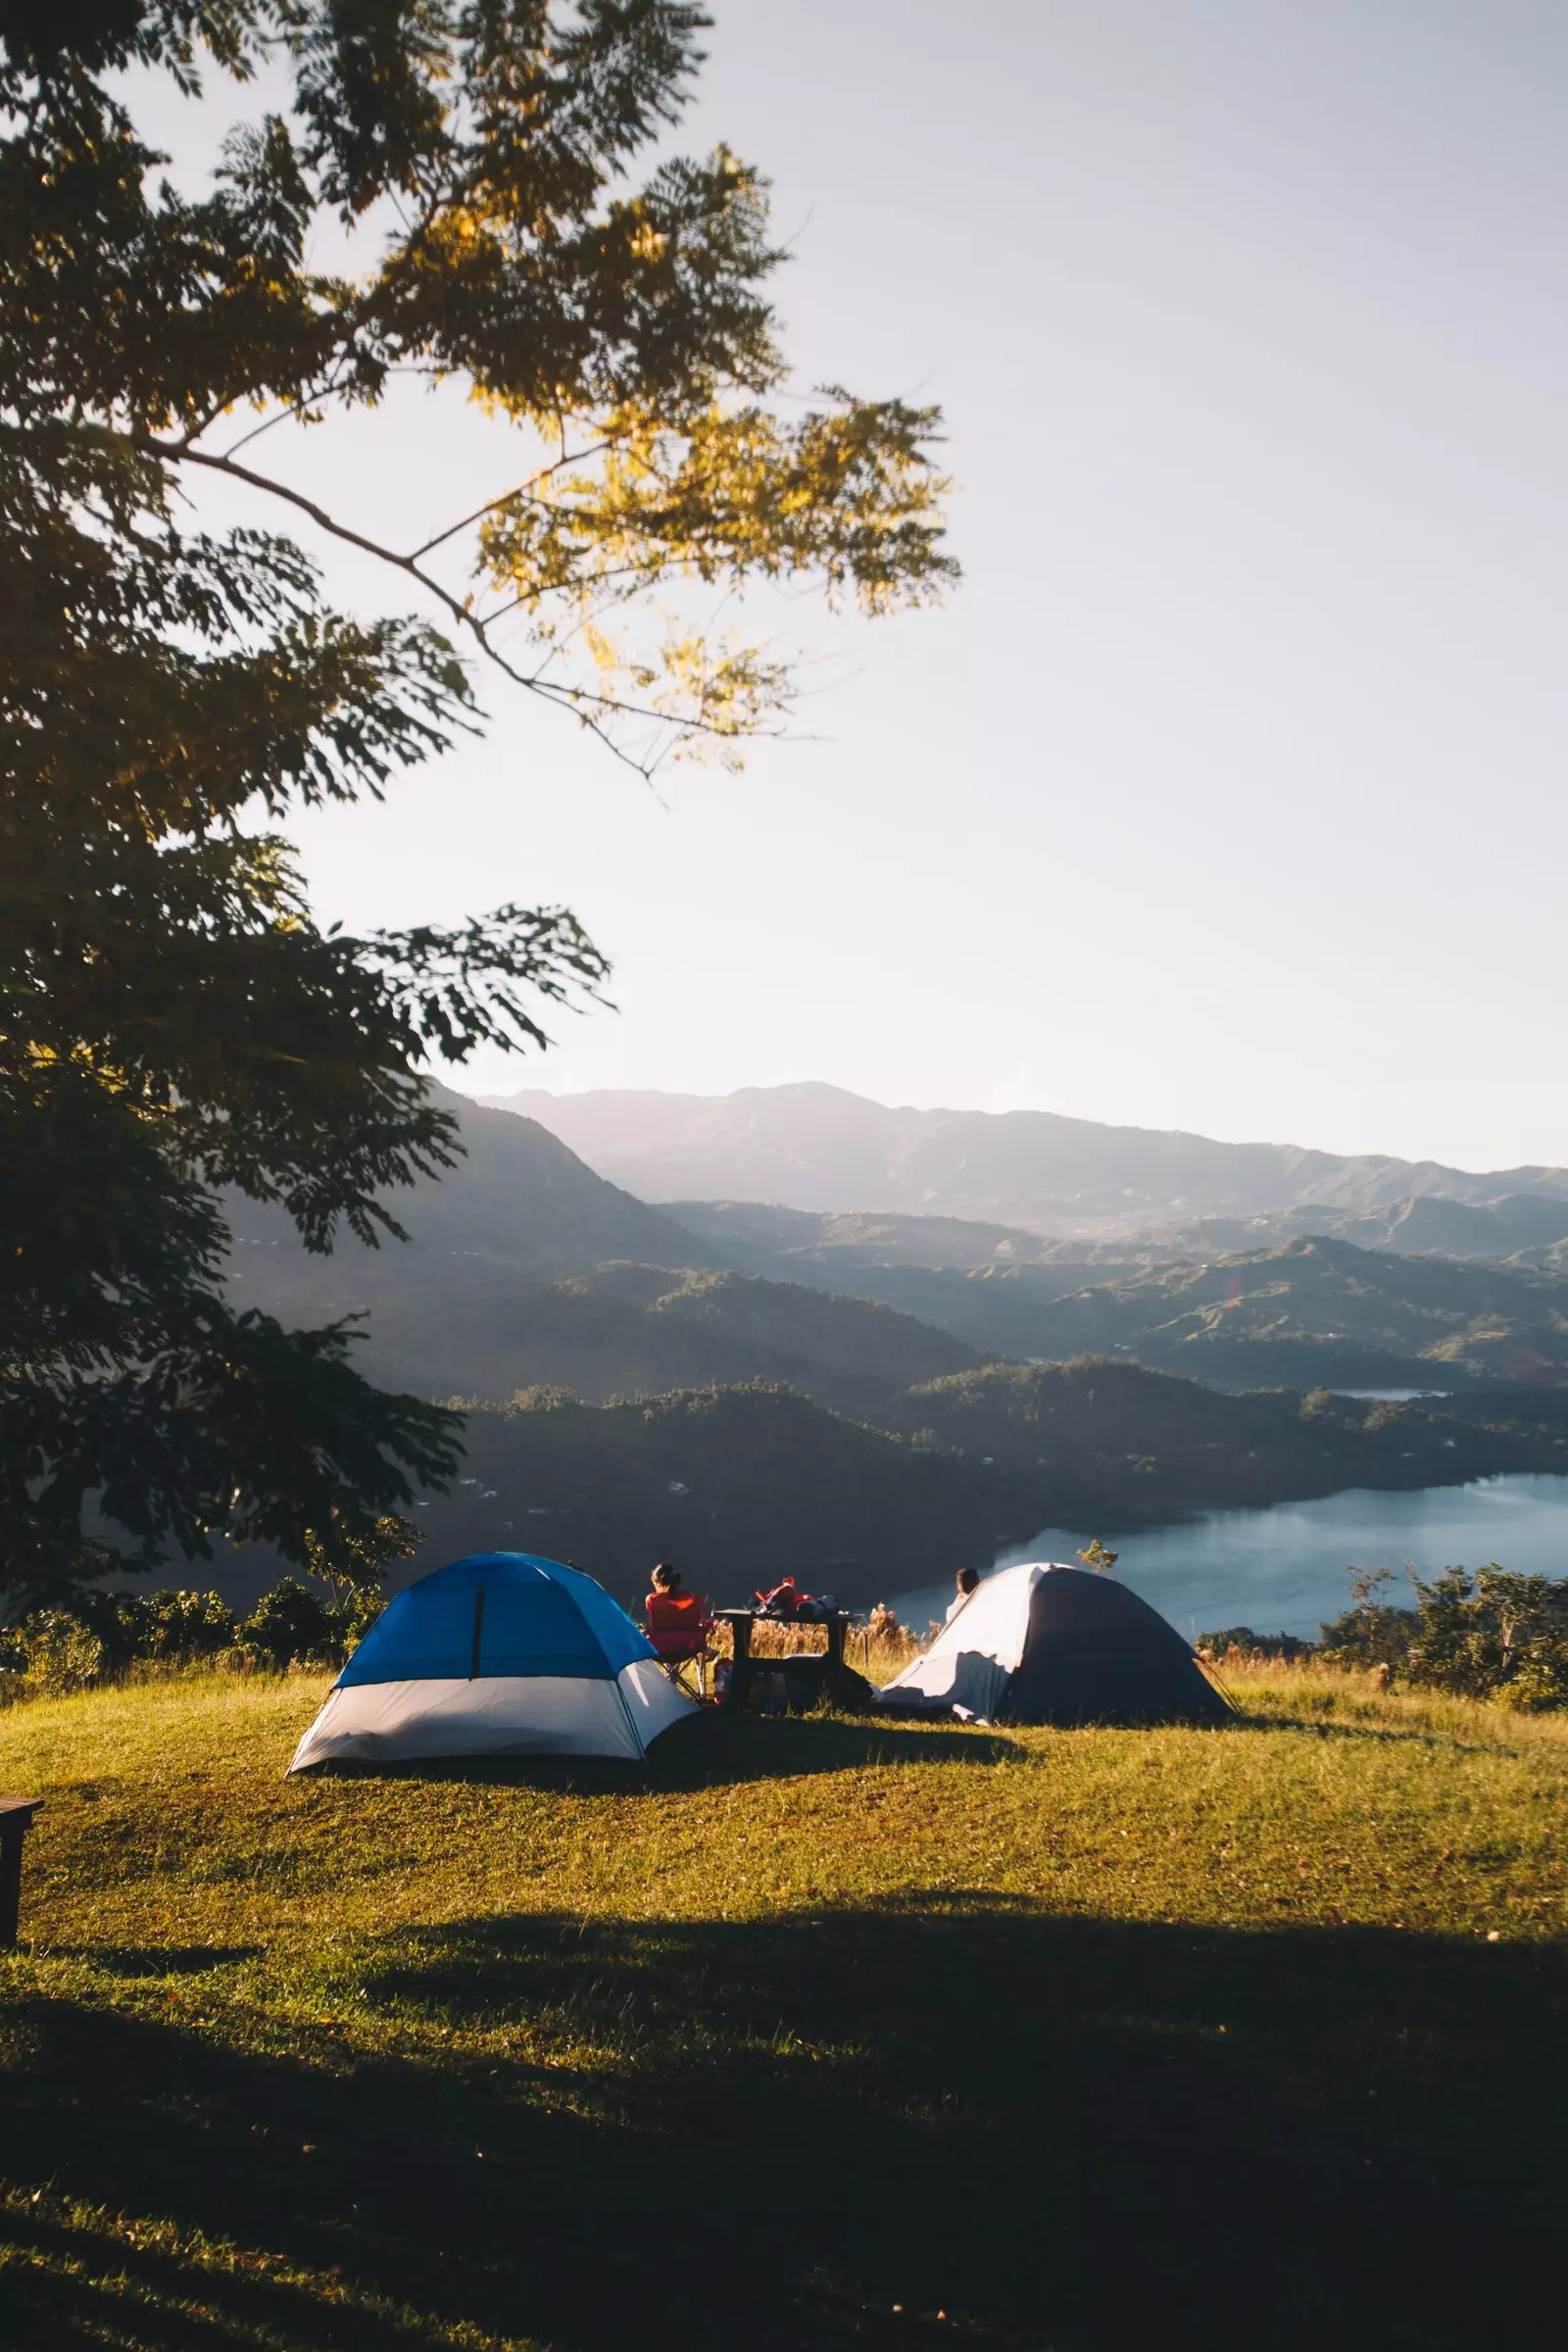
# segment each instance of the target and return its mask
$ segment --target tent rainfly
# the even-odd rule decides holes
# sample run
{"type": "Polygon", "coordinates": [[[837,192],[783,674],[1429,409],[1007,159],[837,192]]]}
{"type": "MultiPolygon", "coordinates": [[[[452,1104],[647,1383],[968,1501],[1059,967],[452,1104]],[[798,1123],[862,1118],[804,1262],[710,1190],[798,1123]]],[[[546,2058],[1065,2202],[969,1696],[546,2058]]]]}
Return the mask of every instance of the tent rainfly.
{"type": "Polygon", "coordinates": [[[421,1757],[543,1753],[641,1758],[658,1735],[694,1710],[691,1700],[668,1681],[648,1639],[591,1576],[546,1559],[515,1553],[490,1553],[464,1558],[425,1577],[399,1593],[357,1647],[295,1753],[291,1772],[341,1759],[378,1762],[421,1757]]]}
{"type": "Polygon", "coordinates": [[[969,1720],[1070,1725],[1177,1723],[1213,1724],[1230,1719],[1232,1710],[1203,1674],[1189,1643],[1137,1593],[1108,1577],[1058,1563],[1025,1563],[1004,1569],[984,1580],[921,1656],[884,1688],[887,1703],[948,1709],[969,1720]]]}

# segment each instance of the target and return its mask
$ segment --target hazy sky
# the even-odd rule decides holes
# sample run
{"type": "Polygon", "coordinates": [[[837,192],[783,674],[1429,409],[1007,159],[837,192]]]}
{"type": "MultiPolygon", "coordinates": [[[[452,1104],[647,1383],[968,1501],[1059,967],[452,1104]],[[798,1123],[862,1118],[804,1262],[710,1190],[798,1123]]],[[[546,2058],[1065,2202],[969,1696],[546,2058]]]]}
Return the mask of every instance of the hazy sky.
{"type": "MultiPolygon", "coordinates": [[[[797,257],[775,285],[799,377],[944,403],[965,584],[943,612],[840,632],[801,617],[828,656],[806,741],[758,748],[743,777],[678,768],[658,800],[558,717],[487,683],[489,737],[398,788],[388,808],[312,822],[301,835],[322,912],[357,924],[476,911],[506,898],[569,901],[614,958],[618,1013],[565,1021],[547,1059],[471,1070],[464,1086],[728,1088],[817,1076],[893,1102],[1015,1107],[1491,1165],[1568,1158],[1568,1094],[1562,1085],[1564,774],[1568,738],[1568,10],[1544,0],[717,0],[702,97],[680,144],[726,139],[774,177],[776,220],[797,257]]],[[[481,427],[420,401],[303,459],[401,539],[508,478],[508,453],[481,427]]]]}

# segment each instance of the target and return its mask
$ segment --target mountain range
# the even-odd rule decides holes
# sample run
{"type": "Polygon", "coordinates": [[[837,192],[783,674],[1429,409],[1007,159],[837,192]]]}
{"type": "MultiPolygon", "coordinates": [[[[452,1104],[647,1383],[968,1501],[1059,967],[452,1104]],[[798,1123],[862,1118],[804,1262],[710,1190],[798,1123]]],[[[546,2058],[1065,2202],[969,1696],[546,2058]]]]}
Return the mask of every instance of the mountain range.
{"type": "MultiPolygon", "coordinates": [[[[1567,1461],[1568,1283],[1519,1255],[1551,1251],[1551,1196],[1507,1194],[1488,1205],[1431,1199],[1344,1214],[1435,1242],[1428,1211],[1469,1218],[1461,1239],[1516,1249],[1510,1261],[1367,1250],[1324,1235],[1269,1239],[1285,1210],[1131,1236],[1051,1240],[1018,1224],[927,1211],[805,1210],[731,1200],[649,1205],[588,1166],[537,1121],[447,1095],[466,1154],[447,1177],[390,1197],[411,1239],[372,1250],[346,1237],[328,1257],[307,1255],[282,1214],[231,1199],[233,1298],[306,1324],[364,1314],[363,1365],[381,1384],[466,1401],[468,1461],[453,1494],[420,1498],[417,1571],[456,1551],[505,1543],[578,1560],[630,1595],[651,1557],[670,1551],[729,1592],[797,1565],[858,1599],[900,1589],[1049,1524],[1125,1526],[1176,1510],[1331,1492],[1340,1486],[1436,1483],[1567,1461]],[[1467,1391],[1428,1406],[1358,1405],[1324,1392],[1358,1384],[1467,1391]]],[[[278,1570],[255,1545],[218,1572],[238,1592],[278,1570]]]]}
{"type": "Polygon", "coordinates": [[[1048,1241],[1021,1228],[932,1214],[806,1211],[729,1200],[649,1206],[592,1170],[535,1121],[448,1096],[466,1149],[456,1170],[392,1198],[410,1241],[370,1250],[347,1238],[329,1257],[308,1255],[281,1212],[234,1200],[233,1298],[302,1323],[364,1316],[363,1367],[385,1386],[496,1401],[532,1387],[561,1388],[589,1402],[760,1379],[792,1387],[828,1407],[886,1424],[904,1391],[989,1359],[1049,1360],[1111,1353],[1230,1387],[1469,1386],[1482,1379],[1568,1381],[1568,1277],[1545,1239],[1568,1214],[1547,1196],[1508,1196],[1488,1206],[1420,1199],[1348,1220],[1433,1243],[1458,1218],[1470,1245],[1529,1242],[1525,1262],[1377,1250],[1317,1233],[1228,1250],[1213,1242],[1273,1231],[1276,1217],[1207,1223],[1116,1241],[1048,1241]]]}
{"type": "Polygon", "coordinates": [[[1518,1196],[1568,1199],[1568,1169],[1534,1166],[1483,1174],[1382,1155],[1345,1156],[1290,1145],[1226,1143],[1181,1132],[1116,1126],[1030,1110],[995,1113],[885,1106],[829,1085],[805,1083],[707,1097],[616,1090],[559,1095],[535,1089],[485,1101],[546,1126],[605,1177],[651,1201],[728,1199],[821,1211],[880,1211],[958,1217],[1070,1238],[1127,1234],[1157,1222],[1250,1217],[1284,1209],[1368,1210],[1421,1198],[1476,1204],[1518,1196]]]}

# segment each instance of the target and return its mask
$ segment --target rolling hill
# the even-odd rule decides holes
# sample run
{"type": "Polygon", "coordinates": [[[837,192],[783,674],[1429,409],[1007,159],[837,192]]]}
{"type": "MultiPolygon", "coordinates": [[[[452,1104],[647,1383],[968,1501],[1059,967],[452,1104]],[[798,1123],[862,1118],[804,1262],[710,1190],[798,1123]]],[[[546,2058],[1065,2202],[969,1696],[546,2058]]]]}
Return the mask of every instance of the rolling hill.
{"type": "Polygon", "coordinates": [[[1156,1229],[1140,1238],[1151,1255],[1177,1259],[1248,1250],[1281,1241],[1317,1236],[1349,1242],[1364,1249],[1396,1252],[1548,1265],[1568,1247],[1568,1199],[1525,1194],[1476,1203],[1426,1196],[1367,1208],[1336,1209],[1319,1205],[1284,1209],[1248,1219],[1208,1219],[1184,1227],[1156,1229]]]}
{"type": "MultiPolygon", "coordinates": [[[[821,1216],[737,1204],[681,1202],[669,1212],[737,1261],[787,1268],[791,1277],[880,1301],[953,1334],[986,1356],[1061,1360],[1083,1352],[1119,1352],[1227,1386],[1464,1386],[1477,1379],[1568,1378],[1568,1290],[1561,1259],[1543,1250],[1532,1263],[1448,1259],[1437,1254],[1371,1250],[1316,1234],[1230,1250],[1224,1241],[1275,1222],[1212,1220],[1194,1228],[1096,1245],[1037,1243],[1030,1257],[1025,1235],[986,1245],[1001,1229],[949,1221],[949,1259],[970,1258],[969,1268],[905,1263],[898,1227],[920,1232],[927,1221],[821,1216]]],[[[1439,1201],[1406,1202],[1390,1222],[1393,1232],[1433,1239],[1449,1218],[1487,1219],[1491,1210],[1439,1201]]],[[[1493,1238],[1513,1238],[1533,1226],[1522,1210],[1542,1212],[1534,1230],[1550,1231],[1562,1213],[1551,1202],[1509,1202],[1493,1238]]]]}
{"type": "Polygon", "coordinates": [[[439,1396],[506,1399],[519,1390],[547,1385],[595,1402],[674,1389],[764,1379],[784,1383],[837,1409],[875,1416],[910,1383],[973,1364],[977,1353],[956,1338],[872,1302],[734,1274],[613,1263],[547,1284],[487,1258],[421,1264],[410,1253],[387,1250],[341,1295],[326,1288],[317,1260],[275,1260],[240,1294],[245,1301],[305,1321],[321,1321],[348,1307],[369,1312],[357,1362],[379,1385],[439,1396]]]}
{"type": "Polygon", "coordinates": [[[1050,1501],[1065,1525],[1099,1517],[1122,1526],[1190,1509],[1256,1505],[1357,1486],[1392,1487],[1441,1484],[1524,1465],[1560,1469],[1568,1460],[1568,1397],[1522,1398],[1513,1391],[1461,1416],[1444,1400],[1398,1404],[1281,1390],[1234,1395],[1138,1364],[1091,1358],[1065,1364],[986,1367],[932,1383],[906,1398],[906,1410],[930,1442],[975,1456],[1050,1501]]]}
{"type": "Polygon", "coordinates": [[[1153,1268],[1054,1300],[1041,1315],[1052,1354],[1119,1350],[1140,1360],[1239,1386],[1326,1383],[1395,1384],[1424,1375],[1435,1384],[1478,1378],[1568,1380],[1568,1283],[1513,1268],[1361,1250],[1348,1243],[1313,1237],[1200,1264],[1153,1268]]]}
{"type": "Polygon", "coordinates": [[[802,1209],[949,1216],[1069,1236],[1128,1235],[1158,1220],[1251,1216],[1298,1206],[1366,1210],[1421,1197],[1481,1203],[1511,1196],[1568,1198],[1568,1170],[1543,1167],[1481,1174],[1380,1155],[1345,1156],[1289,1145],[1225,1143],[1180,1132],[1119,1127],[1034,1111],[993,1113],[886,1107],[831,1086],[806,1084],[747,1089],[717,1099],[625,1090],[561,1096],[535,1090],[488,1101],[545,1125],[604,1175],[652,1200],[746,1200],[802,1209]]]}
{"type": "Polygon", "coordinates": [[[1130,1364],[1100,1361],[1047,1366],[986,1366],[922,1385],[895,1401],[895,1427],[869,1428],[789,1391],[757,1383],[598,1406],[540,1390],[469,1413],[463,1484],[416,1512],[426,1542],[395,1583],[464,1552],[498,1547],[537,1550],[588,1569],[623,1601],[640,1597],[653,1560],[669,1556],[711,1597],[737,1601],[788,1570],[857,1605],[910,1589],[1054,1525],[1122,1529],[1188,1509],[1257,1504],[1358,1486],[1396,1488],[1454,1482],[1507,1470],[1568,1468],[1568,1395],[1502,1392],[1424,1408],[1293,1395],[1235,1396],[1130,1364]]]}
{"type": "Polygon", "coordinates": [[[734,1265],[779,1279],[815,1280],[842,1268],[897,1266],[968,1273],[999,1265],[1045,1262],[1065,1247],[1020,1229],[953,1217],[887,1213],[808,1211],[748,1201],[672,1200],[663,1211],[734,1265]]]}
{"type": "MultiPolygon", "coordinates": [[[[321,1272],[331,1295],[339,1298],[375,1283],[389,1263],[420,1266],[481,1257],[528,1274],[557,1277],[618,1258],[700,1268],[727,1263],[686,1229],[594,1172],[549,1130],[533,1121],[493,1111],[438,1085],[432,1099],[458,1118],[466,1154],[446,1176],[386,1193],[385,1200],[411,1239],[371,1250],[345,1235],[330,1258],[306,1261],[321,1272]]],[[[285,1213],[230,1194],[224,1203],[234,1240],[233,1274],[240,1290],[272,1259],[306,1258],[285,1213]]]]}
{"type": "Polygon", "coordinates": [[[975,1351],[962,1340],[865,1298],[731,1272],[702,1239],[598,1177],[540,1126],[446,1097],[460,1114],[467,1156],[447,1178],[390,1198],[412,1239],[368,1250],[349,1237],[326,1258],[306,1253],[281,1212],[229,1201],[235,1236],[228,1288],[235,1300],[309,1326],[356,1313],[368,1317],[357,1361],[380,1384],[426,1395],[503,1398],[537,1385],[562,1387],[598,1403],[613,1396],[756,1380],[782,1382],[844,1411],[874,1413],[907,1386],[974,1363],[975,1351]]]}

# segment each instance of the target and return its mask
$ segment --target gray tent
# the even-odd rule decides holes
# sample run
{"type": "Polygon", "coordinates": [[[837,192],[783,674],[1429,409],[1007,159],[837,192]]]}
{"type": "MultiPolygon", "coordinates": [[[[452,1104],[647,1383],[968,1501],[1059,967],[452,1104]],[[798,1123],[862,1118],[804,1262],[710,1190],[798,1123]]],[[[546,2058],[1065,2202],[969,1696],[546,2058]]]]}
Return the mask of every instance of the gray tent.
{"type": "Polygon", "coordinates": [[[1190,1644],[1137,1593],[1111,1578],[1056,1563],[1023,1563],[988,1577],[940,1633],[927,1651],[885,1688],[887,1703],[949,1709],[969,1720],[1062,1724],[1221,1723],[1233,1712],[1200,1668],[1190,1644]]]}

